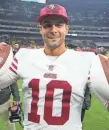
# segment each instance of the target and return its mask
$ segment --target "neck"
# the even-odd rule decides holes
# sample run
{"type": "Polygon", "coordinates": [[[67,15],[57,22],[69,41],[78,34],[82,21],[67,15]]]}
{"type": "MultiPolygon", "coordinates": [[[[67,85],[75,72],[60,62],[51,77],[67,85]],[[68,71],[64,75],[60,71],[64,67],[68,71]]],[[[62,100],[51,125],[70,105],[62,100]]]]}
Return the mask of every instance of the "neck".
{"type": "Polygon", "coordinates": [[[46,55],[55,56],[59,56],[66,51],[66,48],[64,43],[63,45],[53,50],[49,49],[46,45],[44,48],[44,51],[46,55]]]}

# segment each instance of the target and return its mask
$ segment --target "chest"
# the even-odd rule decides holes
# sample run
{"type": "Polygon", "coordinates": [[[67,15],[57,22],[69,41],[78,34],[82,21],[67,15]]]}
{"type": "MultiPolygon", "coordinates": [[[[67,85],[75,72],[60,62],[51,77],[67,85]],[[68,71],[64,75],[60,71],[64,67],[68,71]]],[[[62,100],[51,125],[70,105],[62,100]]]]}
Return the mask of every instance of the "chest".
{"type": "Polygon", "coordinates": [[[32,87],[37,88],[37,86],[39,87],[40,91],[45,93],[46,89],[48,89],[52,88],[54,92],[55,91],[57,92],[58,89],[58,94],[64,91],[64,90],[66,91],[67,89],[73,93],[78,94],[82,96],[84,96],[84,92],[86,83],[88,78],[89,68],[89,64],[87,64],[82,60],[76,60],[75,62],[71,62],[71,61],[67,59],[68,60],[62,60],[58,62],[45,61],[41,60],[37,61],[38,62],[33,61],[29,62],[29,63],[25,61],[26,65],[26,68],[25,66],[21,68],[20,73],[21,77],[22,76],[24,84],[24,88],[30,89],[32,87]],[[34,84],[33,86],[30,84],[34,84]]]}

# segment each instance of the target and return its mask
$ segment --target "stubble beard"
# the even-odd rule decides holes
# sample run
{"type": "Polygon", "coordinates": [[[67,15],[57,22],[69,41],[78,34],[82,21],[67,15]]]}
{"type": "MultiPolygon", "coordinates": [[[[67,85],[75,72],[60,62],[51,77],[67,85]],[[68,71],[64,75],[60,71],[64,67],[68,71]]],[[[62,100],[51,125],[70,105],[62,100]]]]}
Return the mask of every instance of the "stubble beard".
{"type": "Polygon", "coordinates": [[[49,44],[47,44],[47,47],[52,51],[58,48],[62,43],[58,44],[54,43],[53,45],[49,44]]]}
{"type": "MultiPolygon", "coordinates": [[[[46,40],[45,41],[46,46],[52,51],[56,49],[61,46],[61,44],[65,41],[61,39],[58,41],[52,43],[54,44],[50,44],[50,41],[46,40]],[[58,43],[58,44],[57,45],[57,43],[58,43]]],[[[51,42],[52,42],[52,41],[51,40],[51,42]]]]}

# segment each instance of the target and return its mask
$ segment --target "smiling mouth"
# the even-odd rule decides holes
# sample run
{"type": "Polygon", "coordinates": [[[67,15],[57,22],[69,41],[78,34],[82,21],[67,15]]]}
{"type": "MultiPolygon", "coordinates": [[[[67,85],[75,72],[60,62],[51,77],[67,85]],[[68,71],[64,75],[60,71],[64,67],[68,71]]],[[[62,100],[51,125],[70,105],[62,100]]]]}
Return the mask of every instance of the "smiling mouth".
{"type": "Polygon", "coordinates": [[[54,40],[60,38],[58,37],[48,37],[46,38],[53,39],[54,40]]]}

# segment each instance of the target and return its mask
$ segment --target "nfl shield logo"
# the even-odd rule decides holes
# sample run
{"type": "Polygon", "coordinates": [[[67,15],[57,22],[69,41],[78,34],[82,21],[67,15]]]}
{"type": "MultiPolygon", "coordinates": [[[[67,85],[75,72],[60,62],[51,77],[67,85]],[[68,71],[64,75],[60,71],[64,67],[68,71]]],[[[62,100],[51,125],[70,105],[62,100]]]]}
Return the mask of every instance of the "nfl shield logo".
{"type": "Polygon", "coordinates": [[[49,65],[48,68],[50,71],[53,71],[54,67],[53,65],[49,65]]]}

